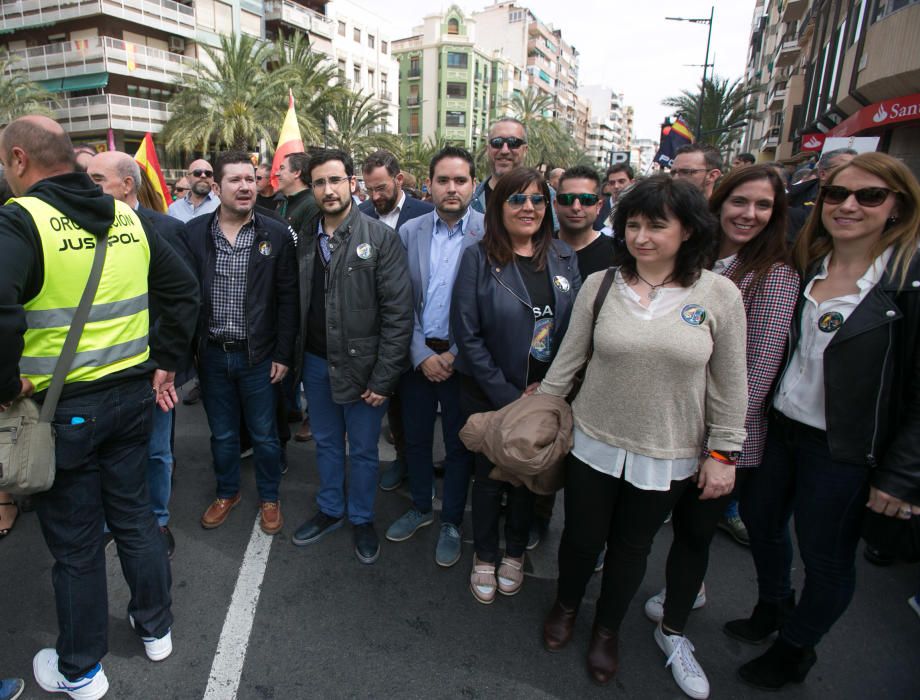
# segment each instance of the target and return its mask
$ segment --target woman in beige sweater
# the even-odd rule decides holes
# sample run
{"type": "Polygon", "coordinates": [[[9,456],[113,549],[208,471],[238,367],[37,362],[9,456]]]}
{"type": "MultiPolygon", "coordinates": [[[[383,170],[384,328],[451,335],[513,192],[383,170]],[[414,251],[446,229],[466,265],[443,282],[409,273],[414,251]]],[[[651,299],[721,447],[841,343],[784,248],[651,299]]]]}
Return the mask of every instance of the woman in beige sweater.
{"type": "Polygon", "coordinates": [[[746,404],[745,313],[739,289],[729,280],[703,269],[713,247],[716,225],[703,194],[687,183],[658,175],[641,182],[619,200],[615,230],[624,233],[626,245],[617,252],[613,283],[592,329],[592,309],[604,272],[588,277],[576,302],[568,333],[539,391],[566,396],[593,342],[593,352],[582,387],[572,406],[575,420],[574,447],[567,464],[565,488],[566,519],[559,556],[560,574],[556,601],[544,624],[544,646],[550,651],[560,650],[571,638],[578,609],[598,556],[606,543],[608,550],[587,663],[592,679],[604,685],[615,675],[618,665],[618,629],[629,604],[642,581],[653,537],[684,490],[694,483],[701,489],[701,498],[717,498],[731,492],[734,482],[734,460],[744,441],[746,404]]]}

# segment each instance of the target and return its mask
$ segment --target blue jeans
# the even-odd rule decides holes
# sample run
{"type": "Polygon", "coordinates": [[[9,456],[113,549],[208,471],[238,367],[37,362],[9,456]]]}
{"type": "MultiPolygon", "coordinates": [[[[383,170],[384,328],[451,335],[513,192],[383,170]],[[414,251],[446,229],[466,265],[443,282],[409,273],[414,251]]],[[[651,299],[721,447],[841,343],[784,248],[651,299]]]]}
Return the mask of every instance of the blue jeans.
{"type": "Polygon", "coordinates": [[[240,491],[240,420],[243,415],[250,435],[254,454],[255,475],[260,501],[277,502],[281,473],[281,451],[276,422],[275,388],[270,382],[271,359],[267,359],[251,367],[245,352],[225,352],[219,347],[208,345],[199,367],[203,403],[206,411],[211,432],[211,447],[217,482],[217,498],[231,498],[240,491]]]}
{"type": "Polygon", "coordinates": [[[174,414],[174,410],[164,412],[157,407],[154,411],[150,441],[148,447],[147,480],[152,509],[161,528],[169,524],[169,502],[171,494],[171,482],[173,463],[173,456],[171,442],[174,414]]]}
{"type": "Polygon", "coordinates": [[[869,489],[869,467],[834,461],[829,451],[826,433],[794,421],[774,412],[770,419],[767,443],[763,461],[752,477],[752,484],[742,492],[741,515],[749,531],[752,552],[757,573],[760,600],[778,602],[792,595],[790,573],[793,556],[789,522],[794,515],[796,535],[805,570],[805,584],[793,615],[784,624],[780,634],[787,642],[800,647],[814,647],[848,607],[855,589],[855,560],[869,489]]]}
{"type": "Polygon", "coordinates": [[[442,414],[442,431],[446,453],[441,521],[460,527],[463,519],[472,465],[472,456],[458,436],[464,422],[460,406],[460,380],[456,373],[444,382],[430,382],[420,370],[410,370],[401,377],[400,389],[410,489],[414,506],[419,512],[426,513],[432,511],[433,456],[433,435],[439,402],[442,414]]]}
{"type": "Polygon", "coordinates": [[[356,525],[373,523],[379,464],[378,444],[382,419],[386,411],[387,402],[375,408],[360,400],[344,404],[335,403],[332,398],[327,361],[320,357],[306,352],[303,364],[304,383],[317,453],[317,465],[320,478],[320,487],[317,497],[317,505],[322,512],[331,517],[340,518],[346,514],[345,487],[345,437],[347,432],[349,447],[347,514],[350,522],[356,525]]]}
{"type": "Polygon", "coordinates": [[[55,562],[52,572],[59,628],[56,647],[60,672],[71,681],[86,673],[106,655],[109,614],[103,524],[107,520],[117,546],[120,564],[131,593],[128,611],[134,618],[139,635],[163,637],[172,624],[170,588],[171,576],[164,542],[152,512],[147,486],[147,446],[153,418],[154,395],[148,379],[137,379],[91,393],[60,400],[54,417],[57,474],[52,489],[34,498],[43,535],[55,562]]]}

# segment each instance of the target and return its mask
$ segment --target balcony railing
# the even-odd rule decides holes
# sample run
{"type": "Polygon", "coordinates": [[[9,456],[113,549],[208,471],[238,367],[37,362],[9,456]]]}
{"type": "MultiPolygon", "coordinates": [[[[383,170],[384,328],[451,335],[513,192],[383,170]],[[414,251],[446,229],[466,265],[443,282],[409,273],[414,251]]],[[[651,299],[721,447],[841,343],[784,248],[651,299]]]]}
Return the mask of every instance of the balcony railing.
{"type": "Polygon", "coordinates": [[[378,92],[378,98],[385,102],[392,102],[392,93],[382,90],[378,92]]]}
{"type": "Polygon", "coordinates": [[[0,2],[0,31],[47,25],[71,19],[102,15],[114,16],[146,26],[189,38],[195,38],[195,15],[192,7],[169,0],[15,0],[0,2]]]}
{"type": "Polygon", "coordinates": [[[107,94],[84,97],[76,97],[48,103],[58,121],[67,132],[79,133],[105,130],[109,128],[140,133],[148,132],[159,133],[171,114],[167,103],[118,95],[107,94]]]}
{"type": "Polygon", "coordinates": [[[774,127],[765,133],[761,141],[761,150],[778,147],[781,127],[774,127]]]}
{"type": "Polygon", "coordinates": [[[185,75],[194,71],[197,64],[194,58],[108,37],[94,37],[89,39],[71,41],[11,51],[14,66],[27,72],[29,79],[34,81],[48,80],[92,73],[107,72],[161,82],[177,82],[185,75]]]}
{"type": "Polygon", "coordinates": [[[266,21],[278,20],[307,31],[314,33],[332,40],[334,30],[332,20],[321,14],[303,6],[287,0],[267,0],[264,5],[266,21]]]}
{"type": "Polygon", "coordinates": [[[790,39],[786,39],[779,45],[774,62],[775,67],[783,67],[793,65],[800,55],[801,50],[797,37],[790,39]]]}
{"type": "Polygon", "coordinates": [[[805,14],[808,4],[807,0],[786,0],[781,19],[788,24],[800,19],[805,14]]]}
{"type": "Polygon", "coordinates": [[[421,75],[421,70],[417,68],[414,69],[410,68],[407,75],[408,78],[419,78],[421,75]]]}
{"type": "Polygon", "coordinates": [[[767,105],[769,109],[777,109],[783,106],[787,93],[787,81],[782,81],[775,84],[768,95],[767,105]]]}
{"type": "Polygon", "coordinates": [[[420,102],[419,97],[410,95],[406,98],[406,102],[407,106],[418,106],[420,102]]]}

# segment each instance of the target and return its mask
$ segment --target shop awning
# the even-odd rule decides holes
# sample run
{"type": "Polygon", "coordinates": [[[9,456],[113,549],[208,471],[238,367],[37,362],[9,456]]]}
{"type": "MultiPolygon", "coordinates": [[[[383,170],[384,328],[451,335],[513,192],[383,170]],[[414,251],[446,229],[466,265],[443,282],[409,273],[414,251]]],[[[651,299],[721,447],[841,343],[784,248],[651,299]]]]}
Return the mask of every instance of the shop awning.
{"type": "Polygon", "coordinates": [[[110,75],[106,72],[100,72],[55,79],[39,81],[38,82],[44,89],[50,92],[75,91],[102,88],[107,86],[110,75]]]}

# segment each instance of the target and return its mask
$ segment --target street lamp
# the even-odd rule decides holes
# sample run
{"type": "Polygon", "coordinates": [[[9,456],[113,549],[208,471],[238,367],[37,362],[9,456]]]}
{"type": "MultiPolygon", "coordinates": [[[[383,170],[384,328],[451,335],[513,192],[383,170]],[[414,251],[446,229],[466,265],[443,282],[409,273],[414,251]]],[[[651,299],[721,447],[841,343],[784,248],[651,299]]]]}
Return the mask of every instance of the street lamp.
{"type": "Polygon", "coordinates": [[[697,141],[702,137],[702,116],[704,100],[705,82],[708,68],[712,65],[709,62],[709,55],[711,39],[712,27],[714,16],[714,6],[711,6],[710,18],[698,18],[666,17],[665,19],[671,21],[680,21],[698,24],[707,24],[709,28],[708,33],[706,51],[703,67],[703,74],[698,108],[697,121],[695,132],[697,141]]]}

